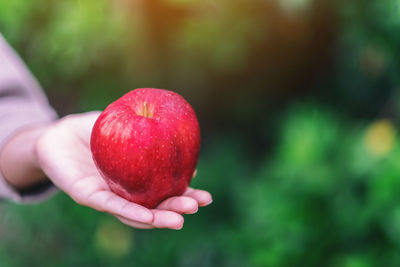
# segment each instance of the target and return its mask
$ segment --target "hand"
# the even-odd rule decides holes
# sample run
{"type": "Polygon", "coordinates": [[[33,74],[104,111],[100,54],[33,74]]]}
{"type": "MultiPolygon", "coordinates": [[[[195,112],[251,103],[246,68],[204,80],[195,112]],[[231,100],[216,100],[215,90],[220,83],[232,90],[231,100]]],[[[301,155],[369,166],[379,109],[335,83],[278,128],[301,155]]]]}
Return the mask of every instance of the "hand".
{"type": "Polygon", "coordinates": [[[114,215],[122,222],[133,227],[142,229],[161,228],[181,229],[184,221],[182,214],[189,214],[196,213],[199,206],[206,206],[212,202],[211,195],[205,191],[190,188],[181,196],[172,197],[164,201],[155,209],[148,209],[142,206],[124,199],[113,193],[98,171],[92,159],[90,148],[90,138],[92,127],[100,112],[91,112],[82,114],[70,115],[47,127],[37,141],[35,151],[39,166],[54,184],[69,195],[79,204],[114,215]]]}

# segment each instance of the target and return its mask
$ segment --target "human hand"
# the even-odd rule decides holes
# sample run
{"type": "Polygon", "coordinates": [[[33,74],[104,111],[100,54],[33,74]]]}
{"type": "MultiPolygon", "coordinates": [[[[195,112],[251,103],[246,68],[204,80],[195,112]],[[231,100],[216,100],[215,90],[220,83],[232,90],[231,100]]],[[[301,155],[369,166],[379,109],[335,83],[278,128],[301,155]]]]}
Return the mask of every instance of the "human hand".
{"type": "Polygon", "coordinates": [[[181,229],[184,221],[182,214],[192,214],[197,212],[199,206],[206,206],[212,202],[211,194],[206,191],[188,188],[182,196],[177,196],[166,199],[154,209],[148,209],[138,204],[126,200],[113,193],[98,171],[92,159],[90,148],[90,137],[93,126],[100,112],[90,112],[82,114],[71,115],[64,118],[47,127],[37,141],[35,151],[39,166],[54,184],[66,193],[79,204],[114,215],[122,222],[133,227],[142,229],[161,228],[181,229]]]}

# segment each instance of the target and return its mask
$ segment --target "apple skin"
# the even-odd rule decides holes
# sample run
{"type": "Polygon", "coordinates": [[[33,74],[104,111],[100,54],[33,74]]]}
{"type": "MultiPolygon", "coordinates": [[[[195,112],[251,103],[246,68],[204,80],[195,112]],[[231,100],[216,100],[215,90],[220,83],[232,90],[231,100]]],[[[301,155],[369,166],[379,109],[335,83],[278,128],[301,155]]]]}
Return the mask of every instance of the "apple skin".
{"type": "Polygon", "coordinates": [[[200,129],[196,115],[190,104],[179,94],[167,90],[151,88],[140,88],[129,92],[108,106],[100,115],[94,125],[92,132],[90,145],[94,161],[101,174],[113,192],[126,199],[152,209],[167,197],[182,195],[189,185],[197,164],[200,147],[200,129]]]}

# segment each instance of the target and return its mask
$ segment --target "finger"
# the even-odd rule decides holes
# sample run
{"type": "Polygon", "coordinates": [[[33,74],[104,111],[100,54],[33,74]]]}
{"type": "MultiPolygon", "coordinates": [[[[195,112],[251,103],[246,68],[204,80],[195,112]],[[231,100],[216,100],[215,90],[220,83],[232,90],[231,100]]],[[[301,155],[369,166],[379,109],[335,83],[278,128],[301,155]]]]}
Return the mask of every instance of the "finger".
{"type": "Polygon", "coordinates": [[[184,221],[182,216],[174,212],[161,210],[152,210],[152,211],[154,215],[154,220],[153,224],[147,224],[141,223],[134,221],[132,221],[120,216],[116,216],[121,222],[130,226],[140,229],[166,228],[168,228],[178,230],[182,228],[183,226],[183,221],[184,221]]]}
{"type": "Polygon", "coordinates": [[[86,141],[90,140],[90,138],[93,126],[95,122],[99,116],[101,112],[99,111],[93,111],[85,113],[84,113],[77,115],[75,115],[74,120],[71,126],[73,127],[74,131],[78,133],[81,138],[86,141]]]}
{"type": "Polygon", "coordinates": [[[129,220],[136,221],[142,223],[148,224],[152,223],[153,219],[153,213],[148,209],[142,206],[132,202],[130,202],[122,198],[110,191],[105,190],[101,191],[96,191],[87,197],[87,199],[83,200],[83,205],[91,207],[97,210],[109,213],[118,216],[123,217],[129,220]]]}
{"type": "Polygon", "coordinates": [[[178,196],[180,197],[172,197],[167,199],[160,204],[158,205],[157,209],[175,211],[173,212],[188,214],[192,214],[197,212],[198,210],[198,202],[194,199],[190,197],[182,196],[178,196]]]}
{"type": "Polygon", "coordinates": [[[178,230],[182,228],[183,226],[184,219],[183,219],[182,215],[179,214],[175,212],[164,210],[160,210],[154,209],[152,210],[154,218],[152,225],[155,227],[160,228],[168,228],[178,230]]]}
{"type": "Polygon", "coordinates": [[[154,227],[154,226],[150,224],[140,223],[136,221],[129,220],[123,217],[116,215],[115,217],[120,221],[125,224],[132,227],[139,229],[153,229],[154,227]]]}
{"type": "Polygon", "coordinates": [[[196,200],[197,201],[199,206],[206,206],[212,203],[212,197],[210,193],[206,191],[202,190],[194,189],[189,187],[183,195],[183,196],[187,196],[192,198],[196,200]]]}
{"type": "Polygon", "coordinates": [[[84,113],[68,115],[62,118],[61,120],[72,120],[74,125],[75,125],[79,128],[81,127],[86,128],[87,125],[93,125],[101,113],[101,111],[92,111],[84,113]]]}
{"type": "Polygon", "coordinates": [[[197,173],[197,169],[195,169],[192,176],[192,179],[196,177],[197,173]]]}

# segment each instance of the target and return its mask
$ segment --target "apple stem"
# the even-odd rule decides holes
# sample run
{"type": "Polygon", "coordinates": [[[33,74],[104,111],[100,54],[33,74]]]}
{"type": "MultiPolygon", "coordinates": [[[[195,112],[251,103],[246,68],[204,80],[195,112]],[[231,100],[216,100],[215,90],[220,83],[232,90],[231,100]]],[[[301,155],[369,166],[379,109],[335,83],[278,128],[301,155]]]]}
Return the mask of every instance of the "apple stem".
{"type": "Polygon", "coordinates": [[[147,104],[147,102],[143,102],[142,104],[138,104],[136,107],[136,111],[135,109],[136,114],[142,116],[146,118],[152,118],[153,116],[153,108],[152,106],[147,104]]]}
{"type": "Polygon", "coordinates": [[[146,117],[150,117],[149,114],[150,116],[149,111],[147,106],[147,102],[144,102],[143,105],[143,116],[146,117]]]}

